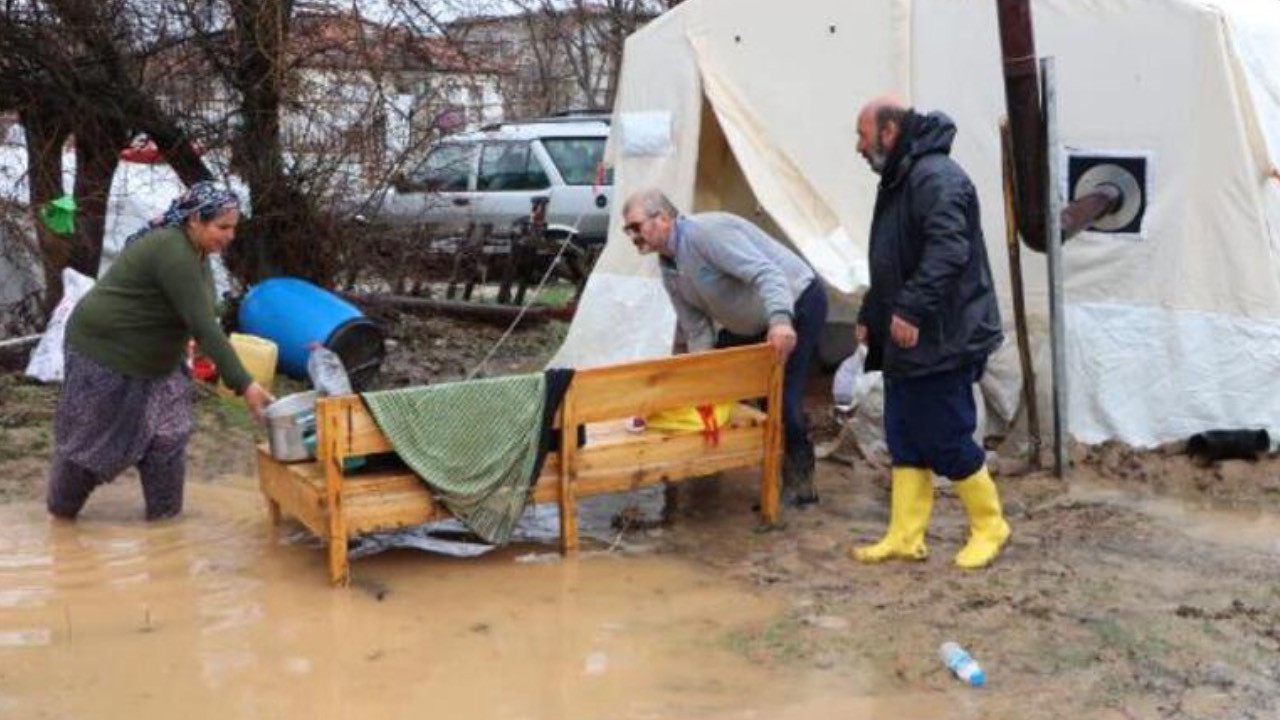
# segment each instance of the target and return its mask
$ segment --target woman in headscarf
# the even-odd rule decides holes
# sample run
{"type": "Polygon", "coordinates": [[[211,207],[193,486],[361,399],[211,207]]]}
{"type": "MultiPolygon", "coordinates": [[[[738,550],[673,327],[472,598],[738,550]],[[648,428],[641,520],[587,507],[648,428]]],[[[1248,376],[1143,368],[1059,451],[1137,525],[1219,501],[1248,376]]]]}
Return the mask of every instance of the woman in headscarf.
{"type": "Polygon", "coordinates": [[[53,516],[73,520],[97,485],[111,481],[130,466],[138,467],[148,521],[176,516],[182,510],[186,446],[193,429],[189,379],[184,363],[186,346],[192,337],[215,362],[225,383],[241,396],[256,419],[274,398],[250,377],[218,324],[215,309],[216,296],[208,256],[222,252],[232,241],[240,215],[237,195],[205,181],[191,186],[164,214],[127,239],[124,250],[90,292],[75,307],[66,329],[64,385],[55,418],[56,450],[48,487],[47,508],[53,516]]]}

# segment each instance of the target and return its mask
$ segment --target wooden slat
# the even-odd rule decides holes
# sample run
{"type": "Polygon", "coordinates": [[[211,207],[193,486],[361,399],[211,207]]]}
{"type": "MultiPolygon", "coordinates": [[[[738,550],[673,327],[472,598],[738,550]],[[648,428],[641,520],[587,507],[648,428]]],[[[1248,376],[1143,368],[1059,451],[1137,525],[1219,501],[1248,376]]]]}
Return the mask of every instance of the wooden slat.
{"type": "Polygon", "coordinates": [[[348,535],[353,536],[363,533],[408,527],[451,517],[451,513],[432,499],[425,486],[420,484],[418,488],[410,491],[390,491],[377,494],[367,494],[358,499],[348,498],[345,510],[348,535]]]}
{"type": "Polygon", "coordinates": [[[760,504],[762,525],[774,525],[779,521],[781,484],[780,477],[783,446],[782,429],[782,417],[784,366],[776,362],[771,368],[767,378],[769,384],[767,406],[771,409],[765,424],[765,445],[762,467],[760,504]]]}
{"type": "MultiPolygon", "coordinates": [[[[358,395],[348,395],[319,399],[317,403],[317,427],[324,426],[326,417],[339,417],[342,424],[342,450],[345,456],[362,456],[394,451],[392,447],[377,425],[376,421],[358,395]]],[[[322,444],[317,447],[328,447],[322,444]]]]}
{"type": "Polygon", "coordinates": [[[577,471],[577,455],[579,451],[577,444],[577,428],[581,422],[578,416],[580,406],[575,389],[578,375],[575,375],[574,384],[564,398],[559,412],[560,420],[559,476],[557,480],[557,496],[560,512],[561,550],[564,555],[571,555],[577,552],[578,546],[575,479],[577,471]]]}
{"type": "Polygon", "coordinates": [[[285,515],[294,517],[319,537],[324,537],[328,529],[328,521],[322,489],[305,481],[293,470],[296,466],[279,462],[273,459],[264,446],[258,449],[258,470],[261,489],[265,496],[278,504],[285,515]]]}
{"type": "MultiPolygon", "coordinates": [[[[322,398],[317,401],[317,427],[322,426],[324,417],[331,414],[341,417],[344,423],[343,430],[344,436],[343,449],[345,456],[363,456],[391,452],[395,450],[380,429],[375,418],[358,395],[347,395],[328,398],[322,398]]],[[[558,416],[554,426],[559,427],[558,416]]]]}
{"type": "Polygon", "coordinates": [[[758,451],[749,452],[708,454],[690,458],[681,462],[627,468],[619,466],[611,466],[589,474],[580,475],[577,484],[578,494],[585,496],[628,491],[660,483],[676,483],[693,478],[702,477],[722,471],[757,466],[759,458],[758,451]]]}
{"type": "Polygon", "coordinates": [[[577,408],[575,419],[583,424],[632,416],[643,416],[668,408],[763,397],[769,393],[770,368],[777,363],[774,351],[768,345],[751,346],[684,355],[668,358],[581,370],[575,374],[571,390],[577,408]]]}
{"type": "MultiPolygon", "coordinates": [[[[421,479],[408,468],[402,467],[375,471],[362,471],[356,475],[344,476],[343,483],[343,496],[347,499],[359,498],[364,495],[385,492],[402,492],[425,487],[421,479]]],[[[291,463],[286,466],[289,472],[300,482],[312,485],[317,493],[323,494],[328,486],[324,466],[317,461],[307,463],[291,463]]]]}
{"type": "Polygon", "coordinates": [[[603,471],[613,471],[619,468],[636,470],[651,466],[671,466],[697,458],[721,454],[754,453],[757,464],[763,459],[766,436],[762,428],[723,428],[717,445],[705,440],[701,433],[646,433],[634,436],[631,442],[619,442],[584,446],[579,452],[577,468],[579,477],[584,478],[603,471]]]}
{"type": "Polygon", "coordinates": [[[321,464],[324,469],[326,481],[325,503],[329,522],[325,539],[328,544],[331,581],[335,584],[344,584],[349,581],[349,564],[347,556],[347,533],[342,494],[344,449],[350,428],[342,415],[330,411],[318,416],[318,421],[323,421],[326,429],[327,450],[321,464]]]}

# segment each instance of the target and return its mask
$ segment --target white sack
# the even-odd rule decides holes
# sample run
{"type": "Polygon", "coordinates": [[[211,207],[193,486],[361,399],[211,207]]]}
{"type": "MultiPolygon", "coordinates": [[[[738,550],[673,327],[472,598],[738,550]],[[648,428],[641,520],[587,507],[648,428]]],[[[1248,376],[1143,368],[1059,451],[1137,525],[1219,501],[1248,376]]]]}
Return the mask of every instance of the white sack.
{"type": "Polygon", "coordinates": [[[42,337],[30,358],[25,375],[46,383],[59,382],[63,381],[64,357],[64,340],[66,323],[79,300],[94,286],[94,280],[67,267],[62,274],[64,293],[51,318],[42,337]]]}

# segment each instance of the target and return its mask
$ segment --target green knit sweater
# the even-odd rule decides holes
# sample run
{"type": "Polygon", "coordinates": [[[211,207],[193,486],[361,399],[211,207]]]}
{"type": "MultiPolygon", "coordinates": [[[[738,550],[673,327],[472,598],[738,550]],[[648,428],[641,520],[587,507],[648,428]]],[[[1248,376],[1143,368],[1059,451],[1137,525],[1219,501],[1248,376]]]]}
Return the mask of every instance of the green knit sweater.
{"type": "Polygon", "coordinates": [[[253,381],[218,324],[215,312],[216,295],[209,264],[180,228],[161,228],[138,238],[120,255],[89,293],[78,302],[68,323],[66,341],[70,348],[132,378],[158,378],[172,371],[182,360],[187,339],[194,337],[203,352],[214,360],[225,383],[239,394],[253,381]]]}

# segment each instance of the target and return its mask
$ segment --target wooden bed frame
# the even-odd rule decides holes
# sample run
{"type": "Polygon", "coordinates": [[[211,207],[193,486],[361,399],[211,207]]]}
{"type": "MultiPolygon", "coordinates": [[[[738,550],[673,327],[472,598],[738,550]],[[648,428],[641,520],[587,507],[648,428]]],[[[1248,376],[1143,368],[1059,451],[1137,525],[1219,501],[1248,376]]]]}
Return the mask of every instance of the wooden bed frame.
{"type": "MultiPolygon", "coordinates": [[[[763,344],[576,371],[556,418],[561,451],[548,454],[540,477],[531,489],[531,503],[559,503],[561,551],[572,555],[578,548],[576,498],[627,491],[658,483],[673,483],[733,468],[761,467],[761,522],[770,526],[778,520],[783,368],[771,347],[763,344]],[[739,403],[714,444],[699,432],[625,431],[625,420],[671,408],[764,398],[767,413],[739,403]],[[583,425],[587,437],[584,445],[575,442],[583,425]]],[[[314,462],[284,463],[274,460],[264,445],[258,448],[259,479],[273,527],[286,515],[294,517],[328,544],[331,581],[337,584],[349,581],[348,538],[364,533],[397,529],[450,517],[450,513],[433,498],[426,484],[409,469],[343,472],[345,459],[393,451],[358,395],[323,398],[317,402],[318,458],[314,462]]]]}

